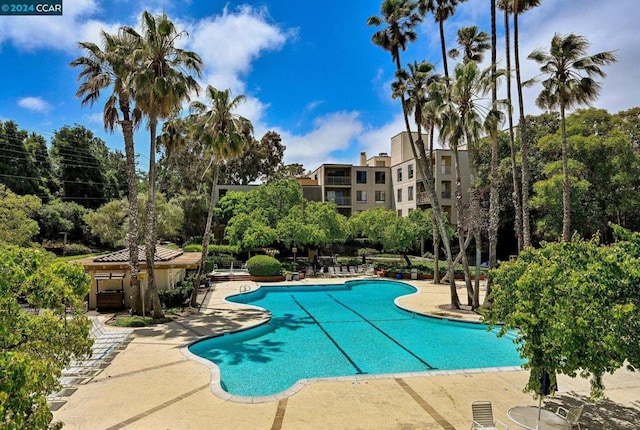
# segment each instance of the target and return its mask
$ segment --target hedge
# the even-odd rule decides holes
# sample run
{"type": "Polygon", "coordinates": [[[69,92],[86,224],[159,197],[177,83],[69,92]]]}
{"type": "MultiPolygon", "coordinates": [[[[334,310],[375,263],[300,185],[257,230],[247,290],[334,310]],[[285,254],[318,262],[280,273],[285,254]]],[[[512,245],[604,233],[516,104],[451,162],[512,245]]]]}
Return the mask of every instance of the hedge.
{"type": "Polygon", "coordinates": [[[280,262],[273,257],[266,255],[257,255],[250,258],[247,262],[247,268],[250,274],[254,276],[274,276],[281,275],[282,270],[282,266],[280,262]]]}

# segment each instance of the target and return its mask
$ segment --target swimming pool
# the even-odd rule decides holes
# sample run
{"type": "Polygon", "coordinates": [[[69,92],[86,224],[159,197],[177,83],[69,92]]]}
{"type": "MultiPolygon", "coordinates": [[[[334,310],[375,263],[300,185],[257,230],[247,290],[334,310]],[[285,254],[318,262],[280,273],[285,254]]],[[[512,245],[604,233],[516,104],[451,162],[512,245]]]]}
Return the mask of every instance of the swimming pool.
{"type": "Polygon", "coordinates": [[[345,284],[321,286],[276,286],[262,287],[254,292],[228,297],[229,301],[267,308],[272,314],[269,324],[236,333],[211,338],[192,344],[188,351],[219,366],[221,389],[232,395],[252,397],[273,395],[291,388],[297,381],[313,378],[338,377],[519,366],[523,363],[511,339],[498,337],[479,324],[456,322],[417,315],[394,306],[394,298],[416,292],[415,288],[407,284],[393,281],[349,281],[345,284]]]}

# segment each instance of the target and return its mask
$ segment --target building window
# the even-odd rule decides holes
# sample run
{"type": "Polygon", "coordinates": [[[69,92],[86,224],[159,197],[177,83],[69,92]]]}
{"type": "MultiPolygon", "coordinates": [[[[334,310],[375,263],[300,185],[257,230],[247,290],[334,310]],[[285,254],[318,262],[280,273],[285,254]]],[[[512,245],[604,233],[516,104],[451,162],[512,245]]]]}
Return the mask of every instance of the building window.
{"type": "Polygon", "coordinates": [[[375,191],[375,202],[378,203],[385,203],[386,199],[385,191],[375,191]]]}
{"type": "Polygon", "coordinates": [[[441,184],[441,197],[444,199],[450,199],[452,196],[452,182],[450,181],[442,181],[441,184]]]}
{"type": "Polygon", "coordinates": [[[413,164],[409,164],[408,167],[408,179],[413,179],[414,175],[414,168],[413,164]]]}
{"type": "Polygon", "coordinates": [[[356,171],[356,183],[359,184],[366,184],[367,182],[367,172],[365,171],[356,171]]]}
{"type": "Polygon", "coordinates": [[[397,201],[398,203],[402,202],[402,190],[401,188],[397,190],[397,201]]]}
{"type": "Polygon", "coordinates": [[[397,171],[397,182],[402,182],[402,168],[398,168],[397,171]]]}
{"type": "Polygon", "coordinates": [[[384,171],[378,171],[376,172],[375,173],[375,184],[385,184],[386,182],[386,175],[384,171]]]}
{"type": "Polygon", "coordinates": [[[408,201],[413,201],[414,197],[414,188],[413,186],[409,186],[408,189],[407,197],[408,201]]]}
{"type": "Polygon", "coordinates": [[[367,201],[367,192],[365,191],[356,191],[356,199],[357,203],[366,203],[367,201]]]}
{"type": "Polygon", "coordinates": [[[408,208],[408,214],[410,214],[413,210],[414,212],[414,208],[408,208]]]}
{"type": "Polygon", "coordinates": [[[452,163],[451,165],[452,160],[450,156],[443,156],[440,163],[441,169],[441,174],[451,174],[452,163]]]}
{"type": "Polygon", "coordinates": [[[400,210],[397,210],[397,213],[398,217],[402,217],[402,209],[398,209],[400,210]]]}

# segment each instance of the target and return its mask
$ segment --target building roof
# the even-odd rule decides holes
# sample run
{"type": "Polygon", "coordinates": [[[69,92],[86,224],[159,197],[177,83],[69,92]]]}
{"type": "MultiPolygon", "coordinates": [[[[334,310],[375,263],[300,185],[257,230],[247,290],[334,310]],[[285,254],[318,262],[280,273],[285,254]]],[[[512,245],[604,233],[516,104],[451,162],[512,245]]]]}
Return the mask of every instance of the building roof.
{"type": "MultiPolygon", "coordinates": [[[[127,248],[105,255],[94,258],[94,262],[128,262],[130,255],[129,248],[127,248]]],[[[169,261],[183,254],[183,250],[176,250],[161,246],[156,246],[154,261],[169,261]]],[[[144,245],[138,245],[138,257],[140,261],[145,261],[146,257],[145,253],[146,249],[144,245]]]]}
{"type": "MultiPolygon", "coordinates": [[[[196,268],[200,265],[201,253],[195,252],[185,252],[160,246],[156,246],[155,267],[159,269],[174,268],[196,268]]],[[[127,271],[129,262],[129,249],[124,249],[108,254],[96,257],[90,257],[78,260],[74,262],[82,264],[86,270],[114,270],[127,271]]],[[[138,246],[139,263],[142,270],[146,270],[145,246],[138,246]]]]}

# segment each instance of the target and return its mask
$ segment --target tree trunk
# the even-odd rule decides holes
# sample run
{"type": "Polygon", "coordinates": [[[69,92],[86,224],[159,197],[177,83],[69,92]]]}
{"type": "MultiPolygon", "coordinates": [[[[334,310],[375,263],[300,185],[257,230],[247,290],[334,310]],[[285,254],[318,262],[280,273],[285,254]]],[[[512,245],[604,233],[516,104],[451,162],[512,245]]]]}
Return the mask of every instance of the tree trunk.
{"type": "Polygon", "coordinates": [[[157,119],[153,118],[149,120],[150,137],[149,178],[147,212],[147,226],[145,243],[147,268],[148,286],[148,292],[147,296],[151,303],[153,310],[153,319],[163,318],[164,315],[158,293],[155,277],[155,249],[157,240],[156,235],[156,218],[155,195],[156,167],[155,159],[156,147],[156,135],[157,119]]]}
{"type": "Polygon", "coordinates": [[[560,104],[562,143],[562,158],[563,180],[563,221],[562,240],[567,243],[570,239],[571,231],[571,216],[570,187],[568,161],[568,148],[566,131],[565,110],[564,104],[561,100],[560,104]]]}
{"type": "Polygon", "coordinates": [[[529,183],[530,173],[528,155],[528,148],[529,144],[528,137],[527,122],[525,116],[522,88],[523,88],[520,71],[519,48],[519,36],[518,13],[514,13],[513,22],[514,20],[514,55],[519,107],[519,129],[521,148],[521,174],[522,218],[523,242],[523,250],[532,245],[531,244],[530,211],[529,200],[529,183]]]}
{"type": "MultiPolygon", "coordinates": [[[[455,192],[456,202],[455,206],[457,215],[457,232],[460,249],[462,256],[462,263],[465,280],[465,284],[467,289],[468,304],[472,306],[473,289],[470,277],[470,272],[468,260],[466,253],[464,234],[464,223],[465,217],[462,205],[462,193],[461,176],[459,162],[459,155],[457,147],[453,148],[455,161],[456,181],[456,187],[455,192]]],[[[453,275],[452,278],[456,279],[453,275]]]]}
{"type": "MultiPolygon", "coordinates": [[[[498,173],[499,164],[497,123],[495,124],[490,132],[491,145],[490,192],[489,225],[488,233],[489,239],[489,278],[487,282],[487,286],[485,298],[485,305],[489,303],[492,282],[491,277],[491,270],[496,267],[497,261],[497,249],[499,217],[499,195],[498,184],[499,180],[498,173]]],[[[492,109],[497,111],[497,88],[496,65],[497,52],[496,29],[496,0],[491,0],[491,12],[492,64],[491,69],[492,91],[492,109]]],[[[514,180],[514,185],[517,186],[517,181],[514,180]]]]}
{"type": "Polygon", "coordinates": [[[128,215],[128,231],[127,238],[129,253],[130,287],[131,287],[131,312],[134,314],[141,314],[142,308],[139,274],[140,270],[138,251],[138,204],[137,185],[136,164],[133,131],[133,124],[130,118],[130,110],[128,100],[125,96],[120,96],[120,108],[123,114],[123,119],[120,124],[122,129],[124,139],[127,175],[128,195],[129,210],[128,215]]]}
{"type": "Polygon", "coordinates": [[[219,167],[218,163],[215,163],[213,167],[214,171],[211,187],[210,198],[209,196],[206,224],[202,240],[202,251],[200,265],[198,269],[190,301],[190,306],[195,308],[198,304],[197,301],[198,289],[201,283],[205,268],[205,264],[208,253],[208,249],[214,209],[215,191],[216,193],[218,179],[219,167]]]}
{"type": "Polygon", "coordinates": [[[512,195],[512,200],[514,207],[514,227],[517,240],[518,252],[520,252],[523,248],[522,206],[522,198],[520,192],[518,168],[516,160],[517,150],[516,151],[515,140],[513,118],[511,82],[511,63],[510,40],[510,34],[509,15],[508,8],[505,8],[504,13],[505,39],[506,62],[507,72],[507,81],[506,86],[508,105],[508,123],[510,143],[510,148],[512,175],[513,190],[512,195]]]}

